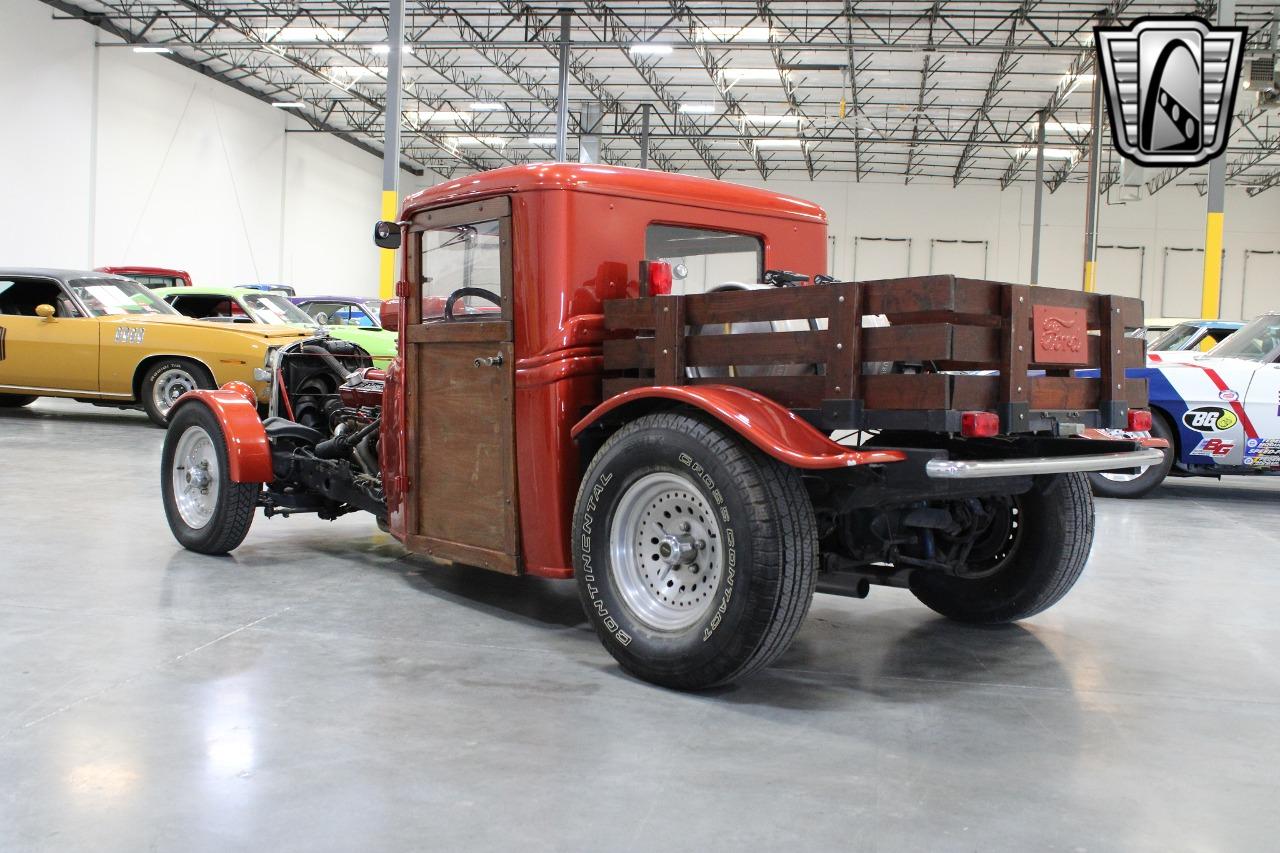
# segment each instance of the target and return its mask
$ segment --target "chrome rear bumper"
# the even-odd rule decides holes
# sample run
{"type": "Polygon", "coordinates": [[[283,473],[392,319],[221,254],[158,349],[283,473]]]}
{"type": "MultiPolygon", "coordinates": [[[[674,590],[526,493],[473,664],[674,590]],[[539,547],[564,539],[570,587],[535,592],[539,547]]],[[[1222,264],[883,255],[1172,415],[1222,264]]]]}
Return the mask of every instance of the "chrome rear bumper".
{"type": "Polygon", "coordinates": [[[1086,471],[1109,471],[1144,467],[1159,463],[1163,458],[1163,450],[1156,448],[1146,448],[1134,451],[1087,455],[995,460],[948,460],[936,459],[926,462],[927,477],[938,479],[972,479],[1086,471]]]}

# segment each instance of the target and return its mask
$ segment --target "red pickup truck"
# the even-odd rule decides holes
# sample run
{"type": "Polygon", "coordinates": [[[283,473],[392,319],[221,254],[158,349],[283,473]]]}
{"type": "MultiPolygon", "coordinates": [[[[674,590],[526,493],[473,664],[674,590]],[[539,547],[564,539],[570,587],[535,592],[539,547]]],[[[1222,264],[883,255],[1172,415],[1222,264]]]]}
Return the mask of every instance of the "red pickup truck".
{"type": "Polygon", "coordinates": [[[825,276],[826,214],[814,204],[768,191],[686,176],[597,165],[514,166],[455,180],[406,198],[399,221],[377,223],[375,241],[400,250],[399,355],[384,374],[351,344],[319,337],[277,352],[272,416],[260,420],[253,395],[237,385],[186,394],[174,407],[161,465],[165,507],[173,534],[189,550],[222,554],[243,542],[255,514],[371,512],[409,551],[497,572],[575,579],[589,618],[605,646],[627,671],[659,684],[693,690],[737,680],[776,659],[795,635],[816,590],[864,597],[872,584],[905,588],[934,610],[961,621],[1001,622],[1026,618],[1059,601],[1080,575],[1091,548],[1095,517],[1085,471],[1134,469],[1162,458],[1139,431],[1149,426],[1144,382],[1125,379],[1124,369],[1143,364],[1143,343],[1124,334],[1143,323],[1140,300],[944,276],[842,283],[825,276]],[[1098,378],[1078,378],[1079,367],[1098,368],[1098,378]]]}

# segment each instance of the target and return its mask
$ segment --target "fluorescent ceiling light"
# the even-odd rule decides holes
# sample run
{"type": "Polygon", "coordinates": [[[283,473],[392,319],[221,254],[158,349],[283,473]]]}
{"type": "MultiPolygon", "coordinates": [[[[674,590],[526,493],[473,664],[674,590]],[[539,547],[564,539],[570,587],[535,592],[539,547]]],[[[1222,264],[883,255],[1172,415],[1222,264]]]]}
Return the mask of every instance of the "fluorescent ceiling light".
{"type": "Polygon", "coordinates": [[[629,52],[633,55],[667,55],[671,54],[673,49],[671,45],[646,42],[629,45],[629,52]]]}
{"type": "Polygon", "coordinates": [[[162,46],[133,46],[133,52],[138,53],[152,53],[159,54],[170,53],[172,52],[170,48],[162,46]]]}
{"type": "Polygon", "coordinates": [[[1091,123],[1047,121],[1045,130],[1053,132],[1065,132],[1074,134],[1078,134],[1088,132],[1092,127],[1091,123]]]}
{"type": "Polygon", "coordinates": [[[504,111],[508,108],[505,104],[496,102],[474,102],[469,105],[472,111],[481,112],[495,112],[504,111]]]}
{"type": "Polygon", "coordinates": [[[1084,82],[1091,82],[1095,79],[1095,75],[1091,73],[1077,75],[1065,74],[1059,79],[1059,86],[1070,81],[1070,84],[1064,93],[1064,96],[1074,93],[1080,86],[1084,82]]]}
{"type": "Polygon", "coordinates": [[[374,73],[372,69],[362,66],[331,66],[328,70],[328,76],[333,79],[340,79],[350,81],[359,80],[373,75],[374,73]]]}
{"type": "Polygon", "coordinates": [[[687,104],[680,104],[678,108],[678,112],[688,114],[715,114],[718,110],[716,105],[707,103],[689,103],[687,104]]]}
{"type": "MultiPolygon", "coordinates": [[[[1055,159],[1072,160],[1076,159],[1078,153],[1075,149],[1067,148],[1046,147],[1044,150],[1044,155],[1046,159],[1055,159]]],[[[1032,157],[1036,156],[1036,148],[1032,147],[1023,147],[1018,150],[1018,153],[1023,156],[1032,157]]]]}
{"type": "Polygon", "coordinates": [[[334,41],[340,41],[343,36],[343,31],[339,29],[321,26],[286,26],[277,31],[271,40],[278,42],[334,41]]]}
{"type": "Polygon", "coordinates": [[[799,149],[802,145],[802,141],[798,139],[768,138],[762,138],[753,140],[754,147],[763,149],[767,148],[772,149],[799,149]]]}
{"type": "Polygon", "coordinates": [[[728,79],[737,82],[752,80],[763,81],[780,81],[780,72],[775,68],[729,68],[722,71],[723,75],[728,79]]]}
{"type": "Polygon", "coordinates": [[[527,144],[536,146],[547,147],[555,145],[557,141],[555,137],[529,137],[526,141],[527,144]]]}
{"type": "Polygon", "coordinates": [[[802,119],[801,116],[780,114],[773,115],[763,114],[745,114],[740,117],[745,121],[762,125],[799,125],[802,119]]]}
{"type": "Polygon", "coordinates": [[[699,26],[695,32],[695,40],[702,42],[727,42],[731,41],[754,42],[761,42],[768,41],[772,35],[772,29],[767,26],[749,26],[745,27],[723,26],[699,26]]]}
{"type": "Polygon", "coordinates": [[[410,117],[418,122],[449,123],[455,123],[468,119],[470,114],[458,111],[441,110],[437,111],[406,111],[406,117],[410,117]]]}
{"type": "MultiPolygon", "coordinates": [[[[370,51],[375,54],[386,55],[390,54],[390,49],[388,45],[384,44],[377,44],[369,46],[370,51]]],[[[412,46],[407,44],[402,46],[402,52],[408,54],[413,52],[412,46]]]]}
{"type": "Polygon", "coordinates": [[[278,108],[289,108],[287,109],[301,108],[305,106],[304,102],[300,101],[279,101],[272,103],[272,106],[278,108]]]}
{"type": "Polygon", "coordinates": [[[450,141],[462,146],[487,146],[497,148],[501,148],[506,146],[507,142],[505,138],[494,136],[471,136],[462,136],[450,137],[450,141]]]}

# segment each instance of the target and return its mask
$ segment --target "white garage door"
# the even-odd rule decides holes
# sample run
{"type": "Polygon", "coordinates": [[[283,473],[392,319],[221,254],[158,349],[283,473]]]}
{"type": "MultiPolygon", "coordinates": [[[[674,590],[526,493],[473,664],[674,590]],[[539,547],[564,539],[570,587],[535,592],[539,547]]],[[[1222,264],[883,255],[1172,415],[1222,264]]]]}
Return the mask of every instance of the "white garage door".
{"type": "Polygon", "coordinates": [[[1261,313],[1268,311],[1280,311],[1280,252],[1268,250],[1246,250],[1244,254],[1244,284],[1240,319],[1249,320],[1261,313]]]}
{"type": "Polygon", "coordinates": [[[857,237],[854,242],[854,280],[871,280],[910,276],[910,259],[912,242],[910,238],[874,237],[857,237]]]}
{"type": "Polygon", "coordinates": [[[1201,313],[1201,304],[1203,284],[1203,248],[1190,248],[1166,247],[1163,254],[1161,282],[1161,301],[1159,305],[1151,304],[1147,306],[1148,315],[1168,317],[1199,317],[1201,313]],[[1159,313],[1154,312],[1158,306],[1159,313]]]}
{"type": "Polygon", "coordinates": [[[930,273],[953,274],[959,276],[974,278],[987,278],[987,241],[978,241],[933,239],[930,248],[930,273]]]}
{"type": "Polygon", "coordinates": [[[1100,245],[1098,247],[1095,286],[1096,292],[1141,298],[1144,267],[1144,246],[1100,245]]]}

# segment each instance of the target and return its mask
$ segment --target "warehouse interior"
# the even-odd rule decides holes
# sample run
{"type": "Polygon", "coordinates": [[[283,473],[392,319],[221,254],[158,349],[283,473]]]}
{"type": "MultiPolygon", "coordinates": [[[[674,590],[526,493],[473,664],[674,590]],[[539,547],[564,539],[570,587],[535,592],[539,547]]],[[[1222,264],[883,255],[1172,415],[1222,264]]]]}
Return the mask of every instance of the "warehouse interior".
{"type": "MultiPolygon", "coordinates": [[[[725,850],[1273,850],[1280,737],[1280,588],[1271,556],[1280,544],[1280,397],[1280,4],[1273,2],[913,2],[369,0],[7,0],[0,16],[0,480],[0,850],[725,850]],[[383,515],[262,517],[229,555],[198,553],[176,533],[170,496],[174,431],[151,426],[143,372],[130,393],[106,392],[108,331],[76,351],[40,350],[52,373],[101,345],[102,396],[56,383],[5,379],[32,339],[6,328],[5,285],[41,270],[88,271],[137,265],[189,272],[197,287],[288,286],[296,304],[324,293],[393,304],[402,360],[416,315],[404,256],[370,239],[379,219],[404,228],[497,169],[555,163],[651,170],[653,184],[695,175],[730,216],[736,185],[821,207],[827,231],[803,276],[857,282],[943,276],[1064,290],[1119,313],[1132,297],[1144,323],[1111,327],[1148,343],[1118,379],[1144,377],[1151,404],[1102,438],[1165,451],[1166,481],[1130,501],[1094,485],[1083,574],[1054,609],[998,626],[947,620],[890,583],[856,594],[817,594],[791,643],[749,678],[691,691],[640,676],[602,640],[577,568],[514,577],[427,554],[383,515]],[[1245,28],[1223,152],[1197,165],[1140,166],[1120,151],[1107,118],[1094,31],[1163,16],[1245,28]],[[1153,331],[1212,320],[1264,331],[1257,355],[1201,347],[1152,363],[1153,331]],[[1215,428],[1193,421],[1206,408],[1222,414],[1215,428]]],[[[504,429],[522,514],[512,536],[563,536],[529,514],[526,493],[581,513],[588,481],[541,493],[525,466],[573,448],[562,470],[588,470],[599,447],[530,427],[510,349],[486,363],[516,373],[504,429]]],[[[503,278],[501,309],[515,354],[542,303],[521,295],[537,252],[530,249],[503,278]]],[[[266,360],[245,388],[250,414],[295,419],[280,364],[266,360]]],[[[555,220],[584,259],[620,226],[581,215],[555,220]]],[[[403,490],[427,480],[413,421],[403,490]]],[[[587,413],[546,402],[536,417],[567,428],[587,413]]],[[[625,295],[657,298],[633,257],[625,295]]],[[[825,319],[788,334],[835,334],[825,319]]],[[[195,376],[188,394],[228,386],[195,376]]],[[[854,440],[807,427],[834,448],[854,440]]]]}

